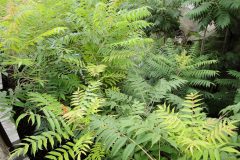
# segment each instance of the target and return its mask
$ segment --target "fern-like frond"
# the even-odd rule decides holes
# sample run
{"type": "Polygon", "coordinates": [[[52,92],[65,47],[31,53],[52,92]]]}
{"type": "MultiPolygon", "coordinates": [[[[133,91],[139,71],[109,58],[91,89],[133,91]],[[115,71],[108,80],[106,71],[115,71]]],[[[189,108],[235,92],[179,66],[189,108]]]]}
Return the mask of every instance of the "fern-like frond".
{"type": "MultiPolygon", "coordinates": [[[[204,89],[206,89],[216,85],[212,80],[219,75],[219,71],[211,69],[211,65],[217,64],[217,60],[211,60],[208,55],[199,55],[199,47],[196,43],[190,50],[181,49],[176,46],[169,38],[163,47],[160,48],[159,53],[146,53],[143,58],[142,62],[136,62],[134,68],[130,70],[126,83],[126,89],[128,94],[130,94],[139,99],[143,102],[150,104],[156,102],[161,102],[168,99],[167,98],[169,94],[175,94],[176,96],[183,97],[192,88],[204,94],[208,92],[204,89]]],[[[181,102],[177,105],[181,106],[181,102]]],[[[207,95],[211,95],[209,92],[207,95]]],[[[176,104],[176,100],[174,103],[176,104]]]]}
{"type": "Polygon", "coordinates": [[[239,9],[240,7],[240,2],[238,0],[234,0],[230,1],[219,0],[219,4],[223,7],[229,8],[235,10],[239,9]]]}
{"type": "MultiPolygon", "coordinates": [[[[120,129],[122,128],[118,128],[118,122],[111,118],[105,117],[95,117],[91,125],[92,129],[96,129],[97,141],[99,141],[100,140],[102,144],[104,144],[106,150],[110,150],[113,157],[117,157],[126,160],[130,158],[134,152],[134,151],[137,147],[150,157],[153,158],[147,152],[140,144],[145,142],[143,141],[138,141],[140,142],[135,141],[131,138],[125,132],[120,129]],[[121,150],[123,154],[120,154],[119,150],[121,150]]],[[[128,123],[124,125],[127,127],[129,123],[128,123]]],[[[127,121],[122,121],[125,122],[127,121]]]]}
{"type": "Polygon", "coordinates": [[[123,13],[123,17],[127,19],[129,21],[133,21],[140,20],[147,17],[151,15],[150,10],[149,12],[149,7],[143,7],[141,8],[135,9],[130,11],[126,13],[123,13]]]}
{"type": "Polygon", "coordinates": [[[99,75],[101,73],[105,71],[106,66],[104,65],[94,65],[90,64],[86,67],[91,76],[95,77],[99,75]]]}
{"type": "Polygon", "coordinates": [[[208,12],[208,8],[209,10],[212,5],[212,3],[210,2],[206,2],[202,3],[199,7],[194,8],[194,10],[192,10],[192,11],[188,13],[188,16],[193,19],[195,19],[202,16],[204,14],[208,12]]]}
{"type": "Polygon", "coordinates": [[[62,139],[62,136],[55,132],[51,131],[46,131],[48,132],[43,132],[39,135],[35,136],[30,136],[22,140],[23,142],[18,144],[19,147],[12,152],[10,158],[11,159],[15,158],[22,155],[26,155],[30,149],[33,155],[35,155],[38,150],[48,149],[48,143],[50,144],[53,149],[55,142],[56,144],[55,140],[60,143],[61,143],[62,139]]]}
{"type": "Polygon", "coordinates": [[[208,80],[198,79],[189,79],[189,84],[192,86],[198,86],[198,87],[202,86],[208,88],[215,85],[214,83],[208,80]]]}
{"type": "Polygon", "coordinates": [[[199,159],[203,158],[208,159],[221,159],[221,153],[226,152],[230,154],[238,154],[238,151],[234,148],[229,137],[236,136],[236,126],[234,125],[235,121],[222,120],[210,118],[207,118],[205,113],[202,112],[201,103],[202,99],[198,98],[201,96],[197,93],[193,93],[186,96],[186,99],[183,105],[184,106],[179,113],[175,113],[174,110],[171,110],[170,107],[165,105],[159,108],[156,112],[160,119],[163,119],[162,123],[162,128],[168,131],[170,137],[173,138],[178,145],[180,150],[184,153],[183,157],[193,159],[199,159]]]}
{"type": "Polygon", "coordinates": [[[240,72],[232,70],[231,70],[227,72],[229,73],[228,74],[238,79],[240,79],[240,72]]]}
{"type": "Polygon", "coordinates": [[[193,0],[185,0],[186,4],[194,4],[194,8],[192,10],[188,11],[187,15],[192,19],[199,22],[201,29],[206,29],[208,25],[213,22],[217,28],[222,30],[228,27],[232,24],[232,19],[234,18],[234,14],[237,13],[237,9],[239,8],[240,4],[236,0],[230,1],[218,0],[214,2],[213,2],[209,0],[205,1],[193,0]]]}
{"type": "Polygon", "coordinates": [[[70,142],[67,142],[67,143],[61,146],[61,148],[58,148],[52,151],[48,152],[48,153],[45,157],[45,158],[53,160],[61,159],[68,160],[72,158],[74,159],[75,157],[75,153],[73,149],[74,143],[70,142]]]}
{"type": "Polygon", "coordinates": [[[92,136],[89,135],[91,134],[84,134],[86,135],[82,135],[79,139],[75,139],[75,141],[73,142],[68,142],[60,147],[55,149],[55,150],[49,152],[45,157],[45,158],[54,160],[59,159],[69,160],[72,159],[81,159],[82,154],[83,155],[87,156],[85,155],[89,152],[90,146],[93,142],[92,141],[92,136]]]}
{"type": "Polygon", "coordinates": [[[31,39],[28,43],[27,41],[27,45],[33,45],[38,42],[43,40],[47,37],[53,36],[54,35],[59,34],[65,31],[66,30],[68,29],[65,27],[57,27],[55,28],[54,28],[43,33],[38,36],[32,40],[31,39]]]}
{"type": "Polygon", "coordinates": [[[28,94],[29,97],[29,101],[35,104],[37,108],[38,107],[42,107],[48,110],[55,112],[57,114],[61,114],[62,112],[62,104],[56,100],[57,99],[52,96],[47,94],[43,94],[31,92],[31,93],[28,94]]]}
{"type": "Polygon", "coordinates": [[[104,102],[104,99],[99,96],[96,92],[98,91],[101,84],[101,83],[97,81],[98,82],[91,82],[88,87],[84,90],[82,90],[78,89],[77,91],[73,93],[71,104],[72,104],[73,108],[63,115],[64,118],[67,119],[70,124],[74,123],[75,122],[81,122],[78,124],[83,125],[88,124],[90,119],[89,120],[89,116],[95,114],[100,111],[100,108],[104,102]]]}
{"type": "Polygon", "coordinates": [[[91,148],[91,152],[86,159],[87,160],[100,160],[105,157],[105,150],[104,152],[103,147],[101,143],[96,143],[92,149],[91,148]]]}

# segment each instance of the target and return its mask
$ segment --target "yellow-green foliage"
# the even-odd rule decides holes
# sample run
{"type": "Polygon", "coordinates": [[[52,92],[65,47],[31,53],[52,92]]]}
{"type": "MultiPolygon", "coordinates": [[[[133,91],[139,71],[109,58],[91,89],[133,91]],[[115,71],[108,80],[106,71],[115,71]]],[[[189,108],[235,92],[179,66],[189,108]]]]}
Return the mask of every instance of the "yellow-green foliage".
{"type": "Polygon", "coordinates": [[[167,130],[169,138],[174,140],[183,154],[184,159],[204,159],[219,160],[227,153],[231,155],[238,154],[240,153],[235,147],[235,142],[231,137],[237,137],[237,133],[234,131],[238,128],[233,124],[237,122],[221,119],[207,118],[205,113],[202,111],[201,104],[202,98],[201,100],[196,92],[195,94],[190,94],[186,96],[186,100],[184,102],[184,107],[177,113],[170,109],[170,106],[160,106],[158,110],[156,111],[160,118],[163,119],[163,127],[167,130]]]}
{"type": "Polygon", "coordinates": [[[235,121],[231,121],[226,119],[207,118],[206,114],[203,110],[199,93],[192,93],[186,96],[182,109],[177,112],[169,106],[165,105],[160,105],[158,109],[144,118],[140,116],[136,116],[121,117],[116,119],[109,116],[99,117],[100,116],[95,117],[92,123],[93,130],[96,130],[98,140],[105,145],[105,149],[111,151],[111,156],[117,159],[129,159],[131,158],[139,160],[148,159],[154,160],[155,159],[160,158],[159,152],[161,151],[166,157],[171,157],[171,159],[194,160],[198,160],[202,159],[207,160],[219,160],[227,158],[231,158],[236,159],[236,156],[240,153],[237,149],[236,142],[237,144],[237,136],[235,121]]]}
{"type": "Polygon", "coordinates": [[[119,0],[109,1],[84,0],[80,2],[76,0],[71,0],[67,1],[61,0],[33,1],[29,1],[9,1],[7,8],[8,12],[2,18],[0,26],[0,36],[2,65],[7,68],[9,65],[13,65],[13,77],[21,79],[18,84],[24,88],[23,92],[33,91],[40,92],[46,89],[48,94],[53,94],[59,99],[68,100],[72,92],[82,85],[86,85],[89,81],[99,79],[104,83],[104,87],[115,86],[115,84],[125,78],[127,68],[131,66],[133,61],[140,58],[146,48],[153,40],[149,38],[146,38],[143,29],[151,25],[143,19],[151,15],[148,10],[148,6],[132,10],[119,9],[123,2],[119,0]],[[75,82],[68,83],[70,78],[75,82]]]}
{"type": "Polygon", "coordinates": [[[72,158],[81,159],[82,155],[87,155],[89,152],[89,158],[101,159],[101,157],[104,157],[104,152],[101,148],[99,144],[95,144],[95,145],[91,151],[90,147],[93,143],[93,131],[87,129],[91,120],[91,116],[97,113],[102,105],[104,99],[98,95],[98,91],[101,83],[97,82],[93,82],[84,90],[79,90],[74,93],[72,99],[71,105],[72,109],[66,106],[65,106],[49,95],[45,94],[33,93],[29,94],[29,101],[31,101],[33,107],[24,113],[20,115],[16,121],[17,125],[24,118],[28,117],[28,121],[31,121],[33,126],[36,122],[37,129],[44,126],[44,131],[37,135],[27,137],[22,139],[22,143],[18,144],[18,146],[11,154],[10,160],[14,158],[21,155],[25,155],[31,151],[31,154],[35,155],[38,150],[50,150],[45,158],[50,159],[61,159],[68,160],[72,158]],[[35,113],[37,108],[39,113],[35,113]]]}

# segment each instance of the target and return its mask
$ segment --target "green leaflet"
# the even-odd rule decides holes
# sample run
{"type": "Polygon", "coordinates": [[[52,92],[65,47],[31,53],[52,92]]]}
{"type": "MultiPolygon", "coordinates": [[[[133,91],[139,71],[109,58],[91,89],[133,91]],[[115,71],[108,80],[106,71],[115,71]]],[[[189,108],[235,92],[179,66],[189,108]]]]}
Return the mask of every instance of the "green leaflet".
{"type": "Polygon", "coordinates": [[[130,154],[132,154],[136,146],[135,144],[131,144],[127,145],[127,146],[124,151],[122,157],[123,160],[125,160],[129,159],[130,154]]]}

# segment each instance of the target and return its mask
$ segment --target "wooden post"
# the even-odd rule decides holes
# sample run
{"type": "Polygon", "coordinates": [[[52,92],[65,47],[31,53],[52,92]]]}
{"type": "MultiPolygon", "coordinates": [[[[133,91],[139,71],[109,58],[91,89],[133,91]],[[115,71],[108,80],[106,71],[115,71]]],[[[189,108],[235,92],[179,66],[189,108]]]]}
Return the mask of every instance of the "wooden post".
{"type": "MultiPolygon", "coordinates": [[[[0,137],[0,160],[4,160],[8,159],[9,152],[6,145],[5,146],[5,142],[3,140],[1,136],[0,137]]],[[[0,132],[1,134],[1,130],[0,132]]]]}
{"type": "MultiPolygon", "coordinates": [[[[9,154],[10,153],[6,151],[8,151],[12,149],[14,149],[14,145],[20,142],[20,139],[16,128],[15,123],[12,122],[11,118],[7,118],[2,121],[0,121],[0,143],[1,141],[0,150],[0,154],[1,154],[1,150],[6,152],[3,153],[5,153],[9,154]]],[[[17,157],[13,160],[29,160],[29,158],[27,157],[17,157]]],[[[2,76],[0,72],[0,90],[4,89],[3,88],[2,81],[2,76]]],[[[0,160],[5,160],[9,158],[5,157],[5,159],[1,159],[0,160]]],[[[6,156],[8,156],[7,154],[6,156]]],[[[1,156],[0,157],[1,158],[1,156]]]]}

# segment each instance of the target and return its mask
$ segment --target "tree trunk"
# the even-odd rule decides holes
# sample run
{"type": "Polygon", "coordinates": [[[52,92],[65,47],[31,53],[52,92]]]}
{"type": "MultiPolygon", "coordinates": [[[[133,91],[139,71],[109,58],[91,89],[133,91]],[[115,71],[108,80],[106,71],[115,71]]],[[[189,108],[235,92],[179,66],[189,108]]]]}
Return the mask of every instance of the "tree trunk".
{"type": "Polygon", "coordinates": [[[227,46],[228,40],[229,30],[227,27],[225,34],[224,42],[223,47],[223,48],[222,52],[225,53],[228,47],[227,46]]]}
{"type": "Polygon", "coordinates": [[[206,35],[207,31],[207,26],[204,31],[204,33],[201,45],[201,54],[204,50],[205,44],[206,35]]]}

